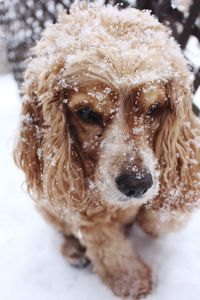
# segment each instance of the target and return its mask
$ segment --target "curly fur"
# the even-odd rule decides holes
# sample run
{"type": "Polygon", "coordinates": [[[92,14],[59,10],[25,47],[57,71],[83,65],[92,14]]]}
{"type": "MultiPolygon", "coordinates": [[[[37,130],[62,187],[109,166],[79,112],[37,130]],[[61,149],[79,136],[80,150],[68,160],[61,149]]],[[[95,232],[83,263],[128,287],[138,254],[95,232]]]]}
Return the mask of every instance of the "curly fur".
{"type": "Polygon", "coordinates": [[[44,33],[43,37],[34,50],[34,57],[30,59],[26,73],[23,89],[24,98],[19,138],[14,154],[17,165],[25,172],[28,189],[44,216],[68,237],[74,234],[86,249],[86,254],[92,262],[96,271],[118,296],[136,298],[148,293],[151,288],[151,279],[150,270],[136,253],[125,236],[122,229],[124,225],[137,221],[146,232],[155,236],[176,228],[185,220],[190,212],[199,206],[200,134],[200,125],[191,108],[191,74],[177,44],[170,35],[170,32],[147,12],[141,12],[131,8],[121,11],[116,8],[99,6],[85,2],[73,4],[70,15],[61,14],[58,23],[50,26],[44,33]],[[113,179],[122,169],[127,169],[139,164],[147,166],[152,174],[154,184],[141,199],[127,199],[115,187],[113,179]],[[83,101],[83,94],[87,101],[110,120],[103,130],[94,125],[84,124],[77,117],[74,103],[83,101]],[[159,116],[154,119],[148,119],[144,113],[139,116],[137,111],[155,99],[164,107],[159,116]],[[103,100],[94,98],[99,93],[103,100]],[[182,221],[177,218],[184,215],[182,221]],[[133,110],[134,117],[129,114],[133,110]],[[142,100],[144,105],[140,107],[142,100]]]}

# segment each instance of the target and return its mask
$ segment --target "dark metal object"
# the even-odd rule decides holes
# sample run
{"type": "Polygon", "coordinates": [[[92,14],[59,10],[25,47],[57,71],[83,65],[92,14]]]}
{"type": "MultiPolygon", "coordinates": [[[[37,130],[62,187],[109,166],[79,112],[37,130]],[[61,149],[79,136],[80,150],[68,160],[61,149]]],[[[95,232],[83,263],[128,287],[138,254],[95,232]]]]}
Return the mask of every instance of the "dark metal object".
{"type": "Polygon", "coordinates": [[[188,18],[184,20],[184,25],[182,33],[179,36],[178,41],[183,49],[184,49],[186,45],[191,34],[196,36],[196,37],[200,36],[200,27],[199,29],[196,25],[195,27],[195,22],[200,12],[200,1],[198,0],[194,0],[192,5],[190,7],[188,18]],[[194,28],[195,30],[195,31],[193,30],[194,28]]]}
{"type": "MultiPolygon", "coordinates": [[[[15,78],[20,86],[23,79],[23,73],[26,66],[25,60],[30,56],[30,50],[41,36],[41,32],[49,22],[56,22],[59,7],[64,8],[69,14],[69,8],[73,1],[74,0],[14,0],[4,1],[0,0],[0,24],[3,24],[5,32],[5,40],[8,52],[8,59],[11,64],[15,78]]],[[[185,49],[190,36],[195,36],[200,43],[200,20],[199,16],[200,12],[200,0],[191,0],[191,5],[188,12],[184,12],[184,13],[172,5],[171,0],[137,0],[135,6],[140,9],[150,9],[154,15],[156,15],[160,21],[171,27],[173,35],[180,45],[183,50],[185,49]]],[[[129,5],[127,0],[120,1],[118,0],[105,0],[105,4],[117,5],[121,10],[129,5]]],[[[195,76],[194,85],[194,90],[195,92],[200,85],[200,69],[196,71],[193,66],[195,76]]]]}
{"type": "Polygon", "coordinates": [[[69,8],[73,0],[48,0],[50,1],[42,0],[10,0],[6,1],[0,2],[0,24],[2,24],[4,28],[6,47],[7,45],[8,60],[10,63],[16,80],[19,86],[20,86],[23,80],[23,74],[26,67],[26,63],[25,60],[31,55],[30,50],[36,43],[40,38],[42,30],[50,23],[55,23],[57,18],[59,8],[64,8],[69,14],[69,8]]]}

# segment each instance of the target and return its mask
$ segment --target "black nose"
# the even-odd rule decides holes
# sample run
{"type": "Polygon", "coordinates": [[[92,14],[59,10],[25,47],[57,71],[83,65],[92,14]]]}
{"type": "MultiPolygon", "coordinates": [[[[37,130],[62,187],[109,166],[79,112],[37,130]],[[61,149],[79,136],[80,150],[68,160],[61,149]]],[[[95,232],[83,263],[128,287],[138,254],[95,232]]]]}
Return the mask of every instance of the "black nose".
{"type": "Polygon", "coordinates": [[[115,180],[118,188],[120,191],[128,197],[139,197],[142,195],[152,186],[153,182],[151,174],[146,170],[139,170],[136,172],[132,172],[120,174],[115,180]]]}

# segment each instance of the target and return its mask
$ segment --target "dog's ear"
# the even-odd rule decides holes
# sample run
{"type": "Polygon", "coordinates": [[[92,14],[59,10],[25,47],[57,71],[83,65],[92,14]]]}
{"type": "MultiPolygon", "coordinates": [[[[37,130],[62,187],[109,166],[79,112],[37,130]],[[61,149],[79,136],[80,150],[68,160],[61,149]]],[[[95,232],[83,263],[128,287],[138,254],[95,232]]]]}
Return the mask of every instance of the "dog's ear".
{"type": "Polygon", "coordinates": [[[84,201],[85,184],[79,160],[79,156],[77,152],[72,137],[70,136],[68,115],[65,112],[66,89],[63,90],[59,83],[59,72],[62,66],[60,65],[49,72],[44,73],[39,81],[33,80],[31,72],[27,72],[28,76],[24,92],[25,98],[23,105],[19,136],[17,145],[14,152],[14,157],[17,164],[26,174],[26,180],[29,190],[37,200],[43,199],[47,199],[52,208],[59,212],[68,207],[74,210],[83,210],[86,204],[84,201]]]}
{"type": "Polygon", "coordinates": [[[40,198],[42,194],[42,175],[43,163],[41,147],[42,139],[41,129],[43,121],[42,112],[39,105],[37,96],[36,87],[36,83],[30,83],[24,96],[24,100],[22,106],[19,134],[17,144],[14,151],[14,158],[17,165],[25,172],[28,189],[29,193],[33,192],[40,198]]]}
{"type": "MultiPolygon", "coordinates": [[[[200,170],[200,151],[199,147],[200,137],[200,125],[199,121],[192,111],[192,101],[191,88],[185,84],[185,85],[177,80],[173,80],[167,87],[167,91],[170,103],[170,109],[165,114],[157,135],[155,146],[155,151],[161,166],[161,177],[162,185],[168,192],[171,188],[172,201],[176,199],[175,194],[178,195],[179,189],[183,191],[183,194],[180,193],[179,201],[184,201],[185,208],[189,203],[193,203],[198,200],[200,193],[199,178],[197,178],[197,174],[200,170]]],[[[172,204],[179,205],[177,201],[172,204]]],[[[164,188],[161,188],[164,196],[164,188]]]]}
{"type": "Polygon", "coordinates": [[[44,117],[43,142],[43,153],[44,157],[43,164],[43,187],[45,198],[47,198],[53,208],[59,213],[59,211],[63,212],[63,209],[69,208],[72,210],[83,210],[86,204],[84,195],[85,191],[85,184],[82,167],[79,158],[79,154],[74,140],[70,133],[70,125],[69,116],[67,112],[68,91],[59,84],[60,79],[56,78],[56,79],[49,80],[48,92],[45,96],[42,102],[42,109],[44,117]]]}

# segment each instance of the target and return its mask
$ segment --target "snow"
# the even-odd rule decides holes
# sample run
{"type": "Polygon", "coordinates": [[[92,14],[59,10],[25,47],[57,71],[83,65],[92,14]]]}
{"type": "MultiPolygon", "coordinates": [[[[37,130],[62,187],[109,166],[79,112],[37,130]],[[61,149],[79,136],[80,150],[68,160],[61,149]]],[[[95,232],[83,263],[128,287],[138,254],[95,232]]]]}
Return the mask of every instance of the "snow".
{"type": "Polygon", "coordinates": [[[200,87],[199,87],[195,94],[194,101],[194,102],[199,109],[200,109],[200,87]]]}
{"type": "MultiPolygon", "coordinates": [[[[111,300],[118,299],[111,292],[90,269],[78,270],[70,267],[60,253],[61,236],[50,226],[44,221],[34,208],[33,202],[24,191],[24,175],[15,166],[12,159],[12,149],[16,138],[20,107],[20,100],[17,96],[17,88],[11,75],[0,76],[0,147],[1,151],[0,160],[0,266],[1,300],[45,300],[111,300]]],[[[199,282],[200,274],[200,241],[199,237],[200,219],[200,212],[194,214],[187,227],[178,233],[172,233],[163,238],[156,240],[146,236],[137,227],[132,231],[134,245],[145,260],[153,269],[155,285],[152,295],[148,296],[146,300],[189,300],[200,300],[200,286],[199,282]]]]}

